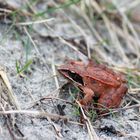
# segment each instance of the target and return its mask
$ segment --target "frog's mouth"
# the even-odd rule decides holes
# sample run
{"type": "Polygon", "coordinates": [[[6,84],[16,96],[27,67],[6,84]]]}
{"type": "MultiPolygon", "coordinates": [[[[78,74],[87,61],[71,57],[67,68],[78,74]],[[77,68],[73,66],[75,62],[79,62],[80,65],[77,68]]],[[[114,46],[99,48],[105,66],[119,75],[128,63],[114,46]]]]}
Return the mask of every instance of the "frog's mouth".
{"type": "Polygon", "coordinates": [[[74,82],[77,82],[79,84],[84,85],[84,83],[82,77],[78,74],[72,71],[66,70],[62,70],[59,72],[69,79],[74,82]]]}

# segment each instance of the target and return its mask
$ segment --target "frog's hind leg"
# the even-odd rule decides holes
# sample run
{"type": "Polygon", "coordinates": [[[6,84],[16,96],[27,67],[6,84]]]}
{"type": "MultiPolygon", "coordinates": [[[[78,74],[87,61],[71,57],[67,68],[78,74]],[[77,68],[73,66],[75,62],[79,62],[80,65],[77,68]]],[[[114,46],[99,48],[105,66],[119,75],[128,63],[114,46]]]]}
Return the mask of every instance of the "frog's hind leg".
{"type": "Polygon", "coordinates": [[[82,88],[82,89],[85,95],[84,98],[80,100],[80,102],[82,105],[86,105],[85,106],[91,102],[94,95],[94,92],[89,88],[86,87],[82,88]]]}
{"type": "Polygon", "coordinates": [[[126,84],[122,84],[117,90],[113,88],[112,88],[108,93],[101,95],[98,101],[98,108],[97,106],[99,113],[100,114],[106,113],[110,111],[110,109],[117,108],[120,104],[122,100],[128,89],[126,84]]]}

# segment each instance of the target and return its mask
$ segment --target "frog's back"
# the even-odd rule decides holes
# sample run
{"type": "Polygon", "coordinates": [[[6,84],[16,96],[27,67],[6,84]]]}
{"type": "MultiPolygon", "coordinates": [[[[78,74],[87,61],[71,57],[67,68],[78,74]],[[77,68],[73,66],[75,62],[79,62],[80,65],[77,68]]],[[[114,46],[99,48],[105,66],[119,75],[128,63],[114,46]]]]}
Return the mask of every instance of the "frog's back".
{"type": "Polygon", "coordinates": [[[102,65],[96,65],[92,67],[87,67],[87,76],[97,80],[98,81],[102,82],[101,83],[115,87],[119,86],[120,84],[120,80],[121,76],[120,78],[119,75],[115,73],[110,69],[109,69],[106,67],[102,65]]]}

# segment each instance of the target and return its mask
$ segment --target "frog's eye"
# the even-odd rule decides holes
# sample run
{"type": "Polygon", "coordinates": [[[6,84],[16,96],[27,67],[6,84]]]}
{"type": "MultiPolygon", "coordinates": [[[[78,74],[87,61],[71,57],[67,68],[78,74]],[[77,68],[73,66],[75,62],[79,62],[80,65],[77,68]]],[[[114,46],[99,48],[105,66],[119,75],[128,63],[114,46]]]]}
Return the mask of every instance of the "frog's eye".
{"type": "Polygon", "coordinates": [[[84,85],[84,83],[82,77],[76,73],[72,71],[67,70],[63,70],[63,72],[62,72],[66,77],[74,81],[75,82],[79,83],[83,85],[84,85]],[[64,74],[64,73],[65,73],[66,74],[64,74]]]}
{"type": "Polygon", "coordinates": [[[81,76],[73,72],[69,71],[68,70],[68,74],[70,77],[71,78],[75,81],[83,85],[84,85],[83,80],[81,76]]]}

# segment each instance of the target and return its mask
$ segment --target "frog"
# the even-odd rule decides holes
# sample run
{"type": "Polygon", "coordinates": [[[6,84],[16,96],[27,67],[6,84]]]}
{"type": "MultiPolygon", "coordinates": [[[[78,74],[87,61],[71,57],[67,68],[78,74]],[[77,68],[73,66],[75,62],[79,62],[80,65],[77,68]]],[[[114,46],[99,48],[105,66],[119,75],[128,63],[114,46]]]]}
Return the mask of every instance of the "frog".
{"type": "Polygon", "coordinates": [[[58,71],[65,77],[69,80],[82,91],[84,95],[83,99],[80,100],[81,105],[86,106],[91,103],[94,99],[96,96],[97,102],[97,109],[99,114],[105,113],[109,112],[110,109],[118,108],[120,105],[124,97],[128,90],[127,81],[122,73],[118,73],[114,71],[110,68],[103,64],[99,64],[92,60],[88,60],[86,63],[82,61],[73,60],[69,60],[67,63],[62,65],[58,67],[58,71]]]}

